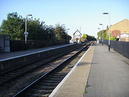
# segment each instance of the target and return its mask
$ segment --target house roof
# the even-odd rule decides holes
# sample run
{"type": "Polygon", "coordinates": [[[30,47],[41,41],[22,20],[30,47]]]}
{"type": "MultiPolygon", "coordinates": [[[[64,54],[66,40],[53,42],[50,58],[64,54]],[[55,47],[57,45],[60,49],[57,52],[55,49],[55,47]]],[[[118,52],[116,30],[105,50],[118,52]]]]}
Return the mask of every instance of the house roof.
{"type": "Polygon", "coordinates": [[[80,31],[78,29],[72,34],[75,35],[77,34],[82,35],[80,31]]]}
{"type": "Polygon", "coordinates": [[[110,29],[111,31],[118,30],[122,33],[129,33],[129,20],[127,19],[125,19],[111,26],[110,29]]]}

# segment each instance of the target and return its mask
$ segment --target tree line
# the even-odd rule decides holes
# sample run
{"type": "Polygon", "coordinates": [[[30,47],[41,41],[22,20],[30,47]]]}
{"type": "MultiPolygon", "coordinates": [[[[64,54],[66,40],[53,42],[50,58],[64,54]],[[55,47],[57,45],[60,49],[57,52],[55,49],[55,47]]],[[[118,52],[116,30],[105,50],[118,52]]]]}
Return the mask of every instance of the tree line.
{"type": "Polygon", "coordinates": [[[94,36],[86,35],[88,34],[83,34],[81,38],[81,42],[90,41],[96,41],[96,38],[94,36]]]}
{"type": "MultiPolygon", "coordinates": [[[[44,21],[42,22],[38,19],[34,18],[31,18],[27,19],[27,32],[29,32],[28,39],[29,40],[38,40],[47,42],[48,41],[55,42],[59,42],[57,41],[68,43],[71,38],[72,37],[67,34],[67,31],[64,25],[58,24],[55,26],[50,25],[46,25],[44,21]]],[[[24,40],[25,23],[25,18],[24,18],[16,12],[12,12],[14,13],[9,13],[6,20],[3,20],[3,21],[0,27],[0,34],[5,34],[10,35],[12,40],[24,40]]]]}
{"type": "MultiPolygon", "coordinates": [[[[108,34],[109,29],[108,26],[106,30],[102,30],[98,32],[97,33],[98,39],[102,39],[107,40],[109,39],[109,32],[108,34]]],[[[110,40],[118,40],[118,38],[112,35],[112,32],[110,35],[110,40]]]]}

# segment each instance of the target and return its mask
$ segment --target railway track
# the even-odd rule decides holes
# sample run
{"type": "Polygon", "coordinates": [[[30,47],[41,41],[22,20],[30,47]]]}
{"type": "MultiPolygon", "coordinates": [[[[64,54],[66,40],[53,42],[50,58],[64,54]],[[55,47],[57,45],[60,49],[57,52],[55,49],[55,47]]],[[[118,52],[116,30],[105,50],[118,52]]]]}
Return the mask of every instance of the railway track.
{"type": "Polygon", "coordinates": [[[40,68],[40,66],[44,67],[42,66],[48,64],[48,63],[53,61],[56,60],[56,59],[61,57],[72,51],[73,50],[70,51],[62,52],[62,53],[55,56],[50,57],[49,59],[41,60],[37,62],[35,62],[32,64],[26,64],[21,67],[15,69],[9,72],[2,74],[0,74],[0,86],[2,86],[6,84],[6,83],[10,83],[9,82],[18,78],[29,72],[32,72],[34,69],[39,68],[40,68]]]}
{"type": "MultiPolygon", "coordinates": [[[[54,89],[63,79],[69,72],[74,65],[75,64],[70,64],[70,60],[78,54],[83,50],[85,51],[88,49],[85,47],[83,48],[81,48],[81,50],[77,51],[74,56],[74,53],[73,56],[72,56],[67,59],[68,60],[64,62],[49,72],[41,77],[30,85],[25,88],[24,89],[20,91],[14,96],[12,97],[48,97],[54,89]]],[[[84,53],[83,51],[82,54],[84,53]]]]}
{"type": "Polygon", "coordinates": [[[22,76],[27,73],[32,71],[37,68],[40,68],[40,66],[44,67],[41,65],[47,64],[47,63],[51,62],[59,57],[63,56],[65,54],[60,54],[60,55],[52,57],[46,60],[45,61],[47,62],[44,62],[44,60],[39,62],[37,62],[33,64],[24,66],[10,72],[6,73],[2,75],[0,75],[0,85],[2,86],[7,83],[11,81],[12,80],[18,79],[17,78],[22,76]],[[42,64],[43,62],[45,63],[43,64],[42,64]]]}
{"type": "MultiPolygon", "coordinates": [[[[19,71],[20,73],[16,76],[15,74],[17,73],[12,73],[10,78],[10,75],[7,75],[8,80],[7,81],[3,79],[3,83],[6,83],[0,85],[0,90],[4,90],[2,91],[0,91],[0,97],[32,97],[40,97],[40,94],[39,96],[35,96],[39,94],[35,93],[33,93],[35,95],[30,95],[32,91],[37,90],[39,89],[36,89],[37,85],[36,84],[41,81],[41,83],[44,83],[44,85],[38,85],[40,86],[44,86],[44,90],[42,91],[39,90],[39,91],[43,93],[45,95],[41,97],[47,97],[58,84],[65,76],[70,70],[72,66],[68,65],[66,67],[66,65],[69,61],[83,50],[86,49],[86,46],[82,48],[74,51],[70,53],[69,54],[59,58],[56,58],[56,60],[50,63],[48,63],[44,65],[43,66],[41,61],[40,64],[37,69],[37,64],[31,67],[33,68],[28,67],[28,69],[24,69],[19,71]],[[29,93],[24,95],[25,91],[30,91],[29,93]],[[30,87],[33,87],[34,85],[35,89],[31,90],[30,89],[30,87]],[[30,69],[30,71],[27,70],[30,69]],[[18,75],[20,74],[21,72],[21,75],[18,75]],[[66,68],[68,69],[63,69],[66,68]],[[8,89],[9,87],[9,91],[8,89]]],[[[54,57],[53,59],[50,60],[54,60],[54,57]]],[[[6,77],[5,78],[6,80],[6,77]]],[[[2,81],[1,82],[2,84],[2,81]]]]}

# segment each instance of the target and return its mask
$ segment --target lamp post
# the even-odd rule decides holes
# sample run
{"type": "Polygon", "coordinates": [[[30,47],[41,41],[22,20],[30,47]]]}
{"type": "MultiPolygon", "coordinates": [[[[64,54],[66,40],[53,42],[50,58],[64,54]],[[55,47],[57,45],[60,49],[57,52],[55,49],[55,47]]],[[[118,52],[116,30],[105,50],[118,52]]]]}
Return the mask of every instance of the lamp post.
{"type": "MultiPolygon", "coordinates": [[[[100,40],[101,38],[98,33],[97,43],[100,43],[100,40]]],[[[96,28],[98,29],[98,32],[100,32],[100,28],[96,28]]]]}
{"type": "MultiPolygon", "coordinates": [[[[98,28],[98,32],[100,32],[100,28],[98,28]]],[[[98,39],[101,39],[101,37],[98,37],[98,39]]]]}
{"type": "Polygon", "coordinates": [[[25,23],[25,30],[24,34],[25,38],[25,44],[27,44],[27,38],[29,33],[27,31],[27,24],[28,16],[32,16],[32,14],[28,14],[27,16],[26,14],[25,23]]]}
{"type": "Polygon", "coordinates": [[[69,29],[70,28],[66,29],[66,34],[67,34],[66,38],[66,42],[70,43],[69,42],[68,34],[68,30],[71,30],[69,29]]]}
{"type": "Polygon", "coordinates": [[[101,33],[101,40],[103,46],[103,34],[102,29],[103,31],[103,24],[99,24],[101,27],[102,25],[101,30],[102,28],[101,33]]]}
{"type": "Polygon", "coordinates": [[[108,43],[108,50],[110,51],[111,44],[110,41],[110,14],[106,12],[104,12],[103,15],[108,15],[109,17],[109,28],[108,32],[109,30],[108,35],[109,36],[108,43]]]}

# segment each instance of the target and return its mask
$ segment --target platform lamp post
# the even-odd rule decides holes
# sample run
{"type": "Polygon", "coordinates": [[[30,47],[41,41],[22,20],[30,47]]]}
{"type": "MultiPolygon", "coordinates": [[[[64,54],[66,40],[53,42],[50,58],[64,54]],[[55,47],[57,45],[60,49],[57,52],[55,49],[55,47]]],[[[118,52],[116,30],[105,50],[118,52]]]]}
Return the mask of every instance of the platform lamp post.
{"type": "Polygon", "coordinates": [[[102,25],[101,30],[101,40],[103,46],[103,31],[102,33],[103,28],[103,24],[99,24],[101,27],[102,25]]]}
{"type": "Polygon", "coordinates": [[[28,16],[32,16],[32,14],[28,14],[27,16],[26,14],[25,23],[25,30],[24,34],[25,40],[25,44],[27,44],[27,40],[29,32],[28,34],[27,29],[27,24],[28,16]]]}
{"type": "MultiPolygon", "coordinates": [[[[101,36],[100,38],[98,35],[98,43],[100,43],[101,36]]],[[[100,31],[100,28],[98,28],[98,31],[100,31]]]]}
{"type": "Polygon", "coordinates": [[[69,44],[69,38],[68,37],[69,35],[68,34],[68,30],[71,30],[69,29],[70,28],[66,29],[66,33],[68,36],[66,36],[66,40],[69,44]]]}
{"type": "Polygon", "coordinates": [[[108,32],[109,30],[108,35],[109,36],[108,43],[108,50],[110,51],[111,44],[110,41],[110,14],[106,12],[104,12],[103,15],[108,15],[109,19],[109,28],[108,32]]]}

